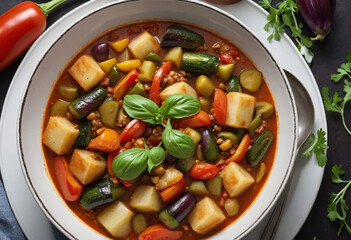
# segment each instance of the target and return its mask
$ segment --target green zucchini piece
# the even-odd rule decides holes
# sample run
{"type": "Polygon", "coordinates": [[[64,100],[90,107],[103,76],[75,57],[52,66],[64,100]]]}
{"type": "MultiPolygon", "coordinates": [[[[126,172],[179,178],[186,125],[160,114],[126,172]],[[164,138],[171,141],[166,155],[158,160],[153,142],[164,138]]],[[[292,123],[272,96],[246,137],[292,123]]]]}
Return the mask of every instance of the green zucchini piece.
{"type": "Polygon", "coordinates": [[[204,182],[202,181],[193,181],[190,186],[189,191],[194,194],[197,195],[210,195],[209,191],[208,191],[204,182]]]}
{"type": "Polygon", "coordinates": [[[176,24],[171,24],[167,29],[165,33],[162,38],[161,45],[162,48],[171,47],[181,47],[184,49],[190,50],[194,50],[204,45],[204,40],[203,36],[191,30],[176,24]]]}
{"type": "Polygon", "coordinates": [[[199,74],[204,74],[206,75],[216,73],[218,65],[219,65],[219,58],[213,55],[204,53],[194,52],[184,52],[182,58],[181,70],[188,72],[199,74]]]}
{"type": "Polygon", "coordinates": [[[250,137],[253,137],[255,135],[255,131],[260,125],[262,121],[261,120],[261,114],[257,114],[259,115],[256,115],[250,124],[248,129],[250,137]]]}
{"type": "Polygon", "coordinates": [[[266,129],[256,140],[253,144],[251,148],[247,153],[246,158],[249,163],[253,166],[257,166],[262,160],[266,154],[274,138],[274,135],[272,131],[268,129],[266,129]]]}
{"type": "Polygon", "coordinates": [[[206,181],[206,184],[207,188],[212,195],[218,197],[220,197],[222,192],[222,189],[223,179],[219,176],[218,175],[213,178],[206,181]]]}
{"type": "Polygon", "coordinates": [[[224,132],[219,132],[217,135],[218,138],[220,138],[224,140],[228,139],[230,140],[232,145],[235,146],[237,144],[239,144],[241,137],[236,134],[232,132],[226,131],[224,132]]]}
{"type": "Polygon", "coordinates": [[[119,108],[119,102],[118,102],[114,100],[104,102],[99,108],[98,111],[99,112],[102,124],[103,124],[110,128],[114,128],[115,127],[115,123],[117,119],[119,108]]]}
{"type": "Polygon", "coordinates": [[[87,147],[91,139],[92,135],[92,130],[91,132],[92,126],[91,121],[87,120],[89,119],[84,118],[79,121],[78,126],[79,130],[79,134],[74,145],[75,148],[84,149],[87,147]]]}
{"type": "Polygon", "coordinates": [[[271,104],[267,102],[256,102],[255,105],[255,111],[256,116],[259,115],[261,115],[261,119],[262,118],[264,119],[269,117],[273,114],[274,110],[274,106],[271,104]]]}
{"type": "Polygon", "coordinates": [[[69,112],[76,118],[78,119],[82,119],[83,118],[91,112],[97,110],[100,104],[104,101],[107,96],[107,94],[106,90],[102,87],[97,87],[94,89],[70,103],[68,107],[69,112]]]}
{"type": "Polygon", "coordinates": [[[118,83],[119,73],[117,68],[115,64],[110,71],[109,76],[109,86],[112,87],[113,87],[118,83]]]}
{"type": "Polygon", "coordinates": [[[242,87],[251,93],[254,93],[258,91],[261,85],[262,81],[262,73],[259,71],[254,69],[250,69],[248,70],[243,70],[239,75],[239,81],[242,87]]]}
{"type": "Polygon", "coordinates": [[[67,109],[69,105],[69,103],[59,99],[53,105],[51,109],[50,115],[53,116],[65,116],[67,112],[67,109]]]}
{"type": "Polygon", "coordinates": [[[190,158],[186,159],[178,159],[176,162],[176,168],[184,174],[186,174],[191,168],[195,163],[195,159],[193,158],[190,158]]]}
{"type": "Polygon", "coordinates": [[[162,223],[170,229],[172,230],[177,228],[179,224],[177,220],[172,216],[169,214],[166,208],[164,208],[158,215],[162,223]]]}
{"type": "Polygon", "coordinates": [[[160,67],[162,64],[162,60],[155,52],[151,51],[144,59],[145,60],[154,62],[156,65],[156,66],[160,67]]]}
{"type": "Polygon", "coordinates": [[[139,234],[144,231],[147,227],[147,223],[144,214],[140,213],[139,213],[135,215],[134,215],[132,219],[132,227],[135,233],[139,234]]]}
{"type": "Polygon", "coordinates": [[[232,92],[242,92],[242,88],[237,77],[233,75],[234,76],[231,76],[228,82],[227,89],[227,93],[232,92]]]}
{"type": "Polygon", "coordinates": [[[148,97],[147,93],[146,92],[143,84],[139,82],[138,82],[128,91],[127,95],[132,95],[134,94],[142,96],[146,98],[148,97]]]}
{"type": "Polygon", "coordinates": [[[63,85],[59,85],[58,88],[59,93],[61,97],[65,100],[70,102],[79,97],[80,93],[79,88],[74,86],[63,85]]]}
{"type": "Polygon", "coordinates": [[[112,202],[118,198],[124,195],[126,191],[123,187],[119,185],[115,187],[112,182],[108,179],[103,179],[88,186],[82,195],[80,200],[80,204],[86,209],[91,209],[104,204],[112,202]]]}

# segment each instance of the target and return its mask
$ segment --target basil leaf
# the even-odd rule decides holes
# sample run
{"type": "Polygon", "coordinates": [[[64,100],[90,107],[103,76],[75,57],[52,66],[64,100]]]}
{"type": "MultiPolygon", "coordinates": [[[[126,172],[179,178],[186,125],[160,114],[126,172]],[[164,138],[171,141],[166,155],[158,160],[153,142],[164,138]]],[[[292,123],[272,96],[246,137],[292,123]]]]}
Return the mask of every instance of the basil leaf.
{"type": "Polygon", "coordinates": [[[146,150],[141,148],[133,148],[125,151],[116,156],[113,162],[112,167],[113,171],[116,175],[117,177],[122,179],[125,180],[132,180],[136,178],[146,169],[147,165],[147,163],[148,155],[146,150]]]}
{"type": "Polygon", "coordinates": [[[126,111],[130,117],[142,120],[149,123],[153,124],[157,124],[161,123],[163,119],[160,115],[158,111],[159,109],[158,105],[154,102],[146,98],[139,95],[126,95],[124,98],[123,104],[126,111]]]}
{"type": "Polygon", "coordinates": [[[153,167],[157,166],[162,163],[165,157],[165,152],[163,148],[160,145],[157,147],[152,148],[149,152],[149,158],[147,163],[148,165],[148,172],[150,173],[153,167]]]}
{"type": "Polygon", "coordinates": [[[194,115],[199,112],[200,108],[200,104],[198,100],[195,98],[189,95],[185,94],[174,94],[168,97],[167,97],[163,106],[161,106],[160,111],[159,109],[161,115],[165,118],[172,118],[170,119],[188,117],[194,115]]]}
{"type": "Polygon", "coordinates": [[[167,151],[174,157],[183,159],[192,157],[194,155],[195,149],[195,145],[191,137],[177,130],[172,129],[172,127],[170,123],[170,120],[168,120],[167,125],[162,135],[162,141],[167,151]]]}

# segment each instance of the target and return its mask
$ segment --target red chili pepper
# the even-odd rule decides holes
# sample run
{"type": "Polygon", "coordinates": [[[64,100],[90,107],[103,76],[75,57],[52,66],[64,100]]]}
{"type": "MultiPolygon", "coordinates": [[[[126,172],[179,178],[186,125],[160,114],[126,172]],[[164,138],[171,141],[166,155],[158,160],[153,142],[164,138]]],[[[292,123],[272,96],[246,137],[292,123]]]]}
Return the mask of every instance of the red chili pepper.
{"type": "Polygon", "coordinates": [[[138,119],[134,119],[129,123],[127,125],[123,130],[120,136],[120,142],[123,143],[127,142],[133,139],[140,138],[144,133],[146,129],[148,124],[147,123],[143,121],[138,119]]]}
{"type": "Polygon", "coordinates": [[[163,76],[168,74],[172,69],[172,63],[168,61],[167,61],[159,68],[154,77],[152,83],[150,94],[150,99],[160,106],[161,104],[161,100],[159,95],[159,91],[161,80],[163,76]]]}
{"type": "Polygon", "coordinates": [[[26,51],[32,44],[43,32],[46,26],[46,18],[53,9],[60,4],[67,0],[53,0],[47,3],[37,4],[33,2],[29,1],[22,2],[0,16],[0,41],[1,45],[0,50],[0,71],[7,67],[10,64],[18,57],[26,51]]]}

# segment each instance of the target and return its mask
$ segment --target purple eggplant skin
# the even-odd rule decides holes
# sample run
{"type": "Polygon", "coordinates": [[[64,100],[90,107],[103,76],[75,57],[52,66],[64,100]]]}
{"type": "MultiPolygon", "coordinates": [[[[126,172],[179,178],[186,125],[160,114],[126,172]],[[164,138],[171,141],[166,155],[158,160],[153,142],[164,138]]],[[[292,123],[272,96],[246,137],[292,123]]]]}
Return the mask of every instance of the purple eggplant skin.
{"type": "Polygon", "coordinates": [[[191,192],[185,191],[184,192],[180,194],[177,198],[166,204],[164,208],[165,208],[170,215],[176,219],[179,224],[191,211],[192,211],[195,206],[196,202],[196,198],[191,192]]]}
{"type": "Polygon", "coordinates": [[[96,61],[101,62],[107,60],[109,57],[109,44],[107,43],[98,43],[100,44],[96,44],[91,50],[91,53],[93,57],[96,61]]]}
{"type": "Polygon", "coordinates": [[[330,32],[331,22],[335,10],[336,0],[296,0],[297,5],[303,18],[312,31],[318,35],[314,38],[311,38],[311,40],[318,40],[322,41],[325,37],[330,32]]]}
{"type": "Polygon", "coordinates": [[[165,153],[165,158],[163,162],[169,165],[173,163],[177,160],[177,158],[173,156],[167,151],[165,153]]]}
{"type": "Polygon", "coordinates": [[[209,129],[204,129],[204,131],[202,133],[201,147],[204,159],[208,161],[213,162],[217,160],[219,156],[219,152],[217,143],[216,142],[212,132],[211,129],[207,128],[209,129]]]}

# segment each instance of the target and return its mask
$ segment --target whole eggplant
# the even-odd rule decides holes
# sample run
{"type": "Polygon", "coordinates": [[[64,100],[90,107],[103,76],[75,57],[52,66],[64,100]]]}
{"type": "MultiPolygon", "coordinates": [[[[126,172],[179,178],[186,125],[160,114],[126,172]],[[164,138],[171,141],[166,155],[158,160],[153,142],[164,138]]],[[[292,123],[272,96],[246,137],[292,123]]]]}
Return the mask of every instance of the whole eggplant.
{"type": "Polygon", "coordinates": [[[332,18],[335,10],[336,0],[296,0],[297,5],[303,18],[313,32],[318,35],[310,40],[321,40],[321,42],[330,31],[330,27],[332,18]]]}

